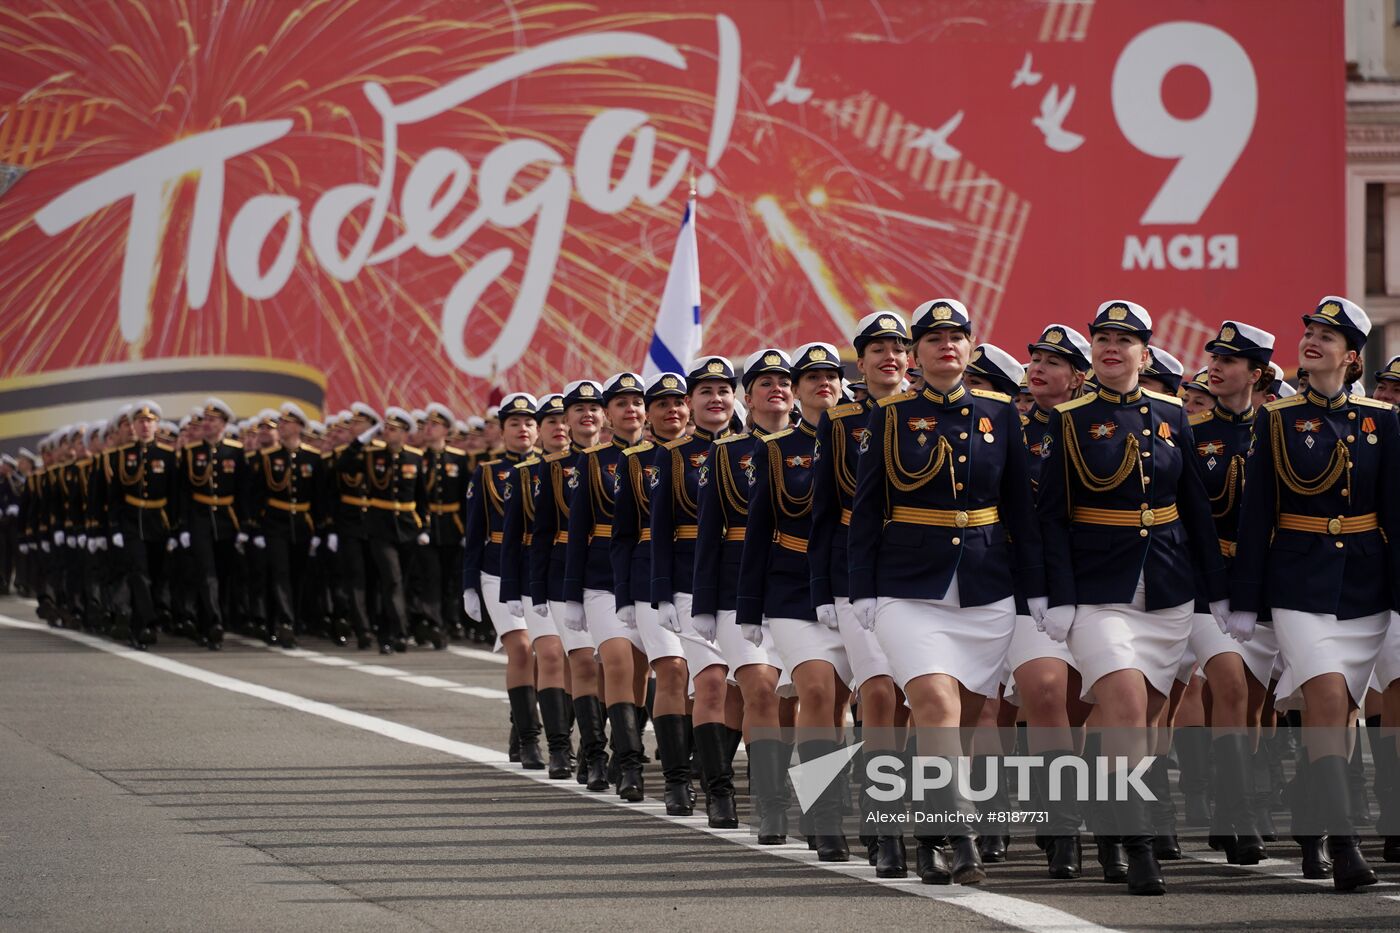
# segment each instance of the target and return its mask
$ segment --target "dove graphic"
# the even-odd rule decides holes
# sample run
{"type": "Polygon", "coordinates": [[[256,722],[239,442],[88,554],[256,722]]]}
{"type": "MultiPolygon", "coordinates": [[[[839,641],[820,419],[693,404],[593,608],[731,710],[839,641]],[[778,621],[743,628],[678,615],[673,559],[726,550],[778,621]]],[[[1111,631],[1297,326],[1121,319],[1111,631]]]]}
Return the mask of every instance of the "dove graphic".
{"type": "Polygon", "coordinates": [[[937,129],[925,128],[912,140],[907,144],[907,148],[923,148],[928,150],[936,160],[951,161],[960,158],[961,154],[960,150],[950,144],[948,140],[950,136],[963,120],[964,112],[960,111],[937,129]]]}
{"type": "Polygon", "coordinates": [[[1053,84],[1042,100],[1039,116],[1033,118],[1032,122],[1044,134],[1046,146],[1054,151],[1066,153],[1073,151],[1084,143],[1084,136],[1064,129],[1063,124],[1069,113],[1074,101],[1076,90],[1072,85],[1063,98],[1059,97],[1059,86],[1053,84]]]}
{"type": "Polygon", "coordinates": [[[1032,70],[1032,53],[1027,52],[1019,69],[1014,75],[1011,85],[1012,89],[1024,86],[1033,86],[1039,84],[1042,79],[1042,74],[1032,70]]]}
{"type": "Polygon", "coordinates": [[[812,88],[798,87],[797,82],[801,67],[801,57],[794,58],[784,79],[775,85],[766,103],[770,106],[779,103],[788,103],[799,105],[809,100],[812,94],[812,88]]]}

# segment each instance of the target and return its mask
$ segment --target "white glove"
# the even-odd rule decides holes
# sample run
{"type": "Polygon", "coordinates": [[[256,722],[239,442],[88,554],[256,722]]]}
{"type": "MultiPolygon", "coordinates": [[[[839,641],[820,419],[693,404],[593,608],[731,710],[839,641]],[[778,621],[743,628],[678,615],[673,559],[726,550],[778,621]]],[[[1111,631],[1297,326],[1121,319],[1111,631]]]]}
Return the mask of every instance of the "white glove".
{"type": "Polygon", "coordinates": [[[41,541],[39,546],[42,552],[46,554],[51,552],[50,543],[47,541],[41,541]]]}
{"type": "Polygon", "coordinates": [[[475,621],[481,621],[482,616],[480,595],[475,588],[468,588],[463,590],[463,603],[464,609],[469,618],[475,621]]]}
{"type": "Polygon", "coordinates": [[[1229,603],[1227,599],[1214,601],[1209,603],[1209,610],[1211,615],[1222,633],[1228,634],[1229,603]]]}
{"type": "Polygon", "coordinates": [[[124,535],[120,532],[116,532],[111,537],[112,544],[115,548],[124,549],[124,535]]]}
{"type": "Polygon", "coordinates": [[[97,548],[104,551],[108,549],[108,540],[105,536],[96,538],[97,548]]]}
{"type": "Polygon", "coordinates": [[[570,631],[581,632],[587,631],[587,622],[582,603],[570,601],[565,604],[564,617],[564,624],[570,631]]]}
{"type": "Polygon", "coordinates": [[[71,549],[76,549],[81,546],[77,537],[73,536],[68,536],[66,539],[67,546],[71,549]]]}
{"type": "Polygon", "coordinates": [[[53,533],[53,542],[55,545],[62,546],[65,542],[65,534],[61,529],[53,533]]]}
{"type": "Polygon", "coordinates": [[[875,629],[877,600],[872,598],[856,599],[852,604],[857,620],[863,629],[872,633],[875,629]]]}
{"type": "Polygon", "coordinates": [[[249,541],[249,537],[246,533],[240,532],[236,536],[235,543],[238,545],[243,545],[249,541]]]}
{"type": "Polygon", "coordinates": [[[91,538],[87,540],[87,549],[90,554],[95,554],[99,548],[99,539],[95,538],[91,538]]]}
{"type": "Polygon", "coordinates": [[[182,548],[187,549],[191,547],[191,537],[189,531],[182,531],[179,536],[179,543],[182,548]]]}
{"type": "Polygon", "coordinates": [[[548,617],[550,612],[550,608],[547,601],[541,601],[541,602],[533,604],[533,610],[536,615],[543,618],[548,617]]]}
{"type": "Polygon", "coordinates": [[[338,536],[335,532],[328,535],[326,541],[329,552],[334,553],[338,552],[338,536]]]}
{"type": "Polygon", "coordinates": [[[682,629],[675,603],[663,601],[658,604],[658,620],[661,627],[666,630],[679,635],[682,629]]]}
{"type": "Polygon", "coordinates": [[[763,632],[761,624],[744,624],[740,626],[741,628],[743,637],[748,641],[755,646],[761,646],[763,641],[763,632]]]}
{"type": "Polygon", "coordinates": [[[692,615],[692,625],[699,636],[709,642],[714,642],[717,634],[717,620],[714,614],[700,614],[692,615]]]}
{"type": "Polygon", "coordinates": [[[834,604],[824,604],[816,607],[816,612],[818,621],[829,629],[834,631],[839,629],[839,619],[836,608],[834,604]]]}
{"type": "Polygon", "coordinates": [[[426,532],[420,532],[417,538],[417,543],[421,546],[427,546],[430,542],[430,535],[426,532]]]}
{"type": "Polygon", "coordinates": [[[177,548],[179,543],[175,537],[167,539],[166,549],[168,553],[173,551],[177,548]]]}
{"type": "Polygon", "coordinates": [[[259,549],[266,549],[266,541],[265,537],[261,535],[257,535],[252,538],[252,542],[255,547],[259,549]]]}
{"type": "Polygon", "coordinates": [[[509,613],[513,618],[524,619],[524,609],[522,601],[517,599],[507,601],[506,605],[509,613]]]}
{"type": "Polygon", "coordinates": [[[1252,639],[1258,620],[1257,612],[1241,611],[1230,611],[1228,616],[1224,632],[1242,644],[1252,639]]]}
{"type": "Polygon", "coordinates": [[[12,504],[6,508],[6,514],[12,517],[18,517],[20,510],[18,505],[12,504]]]}
{"type": "Polygon", "coordinates": [[[358,436],[358,440],[361,445],[366,445],[370,443],[374,437],[378,435],[380,431],[380,425],[377,424],[358,436]]]}
{"type": "Polygon", "coordinates": [[[27,555],[29,552],[30,546],[26,543],[20,543],[18,548],[21,555],[27,555]]]}
{"type": "Polygon", "coordinates": [[[636,609],[635,604],[625,604],[617,607],[616,612],[618,619],[629,629],[635,629],[637,625],[636,620],[636,609]]]}
{"type": "Polygon", "coordinates": [[[1075,617],[1075,607],[1071,605],[1062,605],[1047,609],[1037,627],[1054,641],[1061,643],[1065,642],[1075,617]]]}

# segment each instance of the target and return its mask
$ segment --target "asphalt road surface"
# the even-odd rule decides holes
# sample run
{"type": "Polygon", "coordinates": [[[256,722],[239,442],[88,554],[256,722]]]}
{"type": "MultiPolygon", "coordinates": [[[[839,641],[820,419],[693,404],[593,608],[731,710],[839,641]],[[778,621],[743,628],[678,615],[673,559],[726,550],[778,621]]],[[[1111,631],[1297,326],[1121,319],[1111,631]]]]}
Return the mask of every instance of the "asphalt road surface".
{"type": "MultiPolygon", "coordinates": [[[[1224,867],[1200,838],[1184,841],[1189,858],[1165,865],[1167,898],[1133,898],[1099,881],[1089,852],[1083,881],[1051,882],[1039,851],[1018,838],[1007,864],[991,866],[988,884],[975,888],[924,886],[915,879],[878,882],[865,862],[820,866],[802,842],[760,850],[747,830],[709,831],[702,816],[670,819],[653,799],[637,805],[523,772],[506,761],[507,713],[501,662],[474,649],[419,650],[389,658],[311,640],[292,653],[233,637],[217,655],[170,638],[145,654],[100,639],[46,627],[27,600],[0,600],[0,930],[368,930],[626,930],[909,929],[947,923],[961,930],[1169,930],[1247,926],[1273,930],[1400,929],[1400,865],[1384,864],[1368,842],[1383,883],[1354,895],[1334,895],[1330,882],[1303,881],[1291,842],[1271,846],[1276,857],[1254,868],[1224,867]]],[[[647,787],[662,784],[653,764],[647,787]]]]}

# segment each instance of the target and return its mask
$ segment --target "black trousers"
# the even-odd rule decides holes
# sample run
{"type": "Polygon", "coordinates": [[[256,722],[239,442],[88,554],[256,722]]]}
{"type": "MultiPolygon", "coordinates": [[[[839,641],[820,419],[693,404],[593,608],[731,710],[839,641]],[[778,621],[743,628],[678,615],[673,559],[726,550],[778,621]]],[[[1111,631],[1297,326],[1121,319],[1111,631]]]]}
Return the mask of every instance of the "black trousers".
{"type": "Polygon", "coordinates": [[[157,615],[156,593],[163,578],[167,551],[165,538],[143,540],[133,533],[124,536],[124,546],[121,550],[123,560],[125,581],[130,594],[132,618],[137,629],[154,628],[157,615]]]}
{"type": "Polygon", "coordinates": [[[189,550],[190,575],[202,633],[208,633],[215,625],[223,629],[229,588],[229,577],[237,559],[234,535],[225,533],[222,537],[216,537],[216,527],[208,522],[192,521],[190,531],[191,546],[189,550]]]}
{"type": "Polygon", "coordinates": [[[418,548],[416,560],[419,566],[420,596],[423,615],[436,627],[447,630],[460,621],[459,613],[461,608],[463,548],[456,546],[431,545],[418,548]]]}
{"type": "Polygon", "coordinates": [[[340,579],[339,598],[342,602],[343,617],[347,619],[356,633],[368,633],[374,630],[370,624],[367,597],[370,582],[366,579],[374,564],[370,554],[370,542],[363,538],[340,537],[338,544],[338,566],[340,579]]]}
{"type": "Polygon", "coordinates": [[[18,520],[10,517],[0,517],[0,594],[8,594],[17,576],[18,550],[18,520]]]}
{"type": "Polygon", "coordinates": [[[269,631],[275,631],[278,626],[285,626],[297,632],[298,607],[309,553],[310,533],[304,535],[276,535],[266,537],[266,556],[270,581],[271,609],[268,618],[269,631]]]}
{"type": "Polygon", "coordinates": [[[378,604],[378,632],[380,644],[391,644],[406,638],[407,628],[407,616],[404,579],[404,569],[412,558],[412,550],[419,547],[414,543],[403,544],[388,540],[371,539],[365,542],[369,557],[374,567],[377,586],[378,604]]]}

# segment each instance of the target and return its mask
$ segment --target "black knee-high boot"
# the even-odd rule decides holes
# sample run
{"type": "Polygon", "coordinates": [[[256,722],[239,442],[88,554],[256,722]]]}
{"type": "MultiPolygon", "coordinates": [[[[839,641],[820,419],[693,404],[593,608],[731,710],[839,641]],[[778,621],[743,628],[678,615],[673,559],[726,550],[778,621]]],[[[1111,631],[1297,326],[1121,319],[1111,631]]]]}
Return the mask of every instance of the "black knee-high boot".
{"type": "Polygon", "coordinates": [[[1177,833],[1177,817],[1175,803],[1171,795],[1170,783],[1165,756],[1157,756],[1147,772],[1145,782],[1157,800],[1144,804],[1154,833],[1153,852],[1158,860],[1180,860],[1182,855],[1177,833]]]}
{"type": "Polygon", "coordinates": [[[788,798],[787,780],[792,748],[776,739],[761,739],[753,742],[749,748],[750,786],[753,808],[758,815],[757,837],[759,845],[780,845],[786,843],[788,798]]]}
{"type": "Polygon", "coordinates": [[[598,696],[581,696],[574,699],[575,720],[578,726],[580,738],[580,762],[585,772],[583,781],[589,791],[599,792],[606,791],[610,785],[607,776],[607,742],[604,728],[605,718],[603,706],[598,696]]]}
{"type": "Polygon", "coordinates": [[[1129,786],[1126,794],[1127,800],[1112,801],[1109,805],[1114,812],[1116,820],[1116,831],[1127,858],[1127,889],[1129,894],[1140,896],[1154,896],[1165,894],[1165,884],[1153,847],[1154,836],[1150,834],[1151,822],[1146,803],[1135,795],[1129,786]]]}
{"type": "Polygon", "coordinates": [[[668,815],[686,816],[693,812],[688,793],[691,779],[690,764],[686,738],[686,724],[684,715],[659,715],[652,719],[665,784],[664,801],[668,815]]]}
{"type": "Polygon", "coordinates": [[[1332,876],[1333,865],[1329,852],[1325,821],[1321,819],[1315,795],[1323,792],[1307,754],[1306,748],[1302,748],[1298,757],[1296,772],[1288,790],[1293,838],[1302,848],[1301,868],[1304,878],[1316,880],[1332,876]]]}
{"type": "Polygon", "coordinates": [[[1184,796],[1184,824],[1188,827],[1209,827],[1211,817],[1209,794],[1211,786],[1210,742],[1211,738],[1209,730],[1202,726],[1178,727],[1174,732],[1174,742],[1179,768],[1178,786],[1184,796]]]}
{"type": "Polygon", "coordinates": [[[1050,878],[1069,880],[1080,877],[1082,870],[1082,851],[1079,830],[1081,819],[1078,797],[1080,786],[1076,769],[1070,766],[1055,768],[1055,761],[1064,761],[1068,764],[1075,754],[1068,750],[1045,752],[1043,758],[1046,764],[1032,772],[1034,800],[1031,805],[1033,810],[1042,810],[1047,813],[1047,824],[1044,831],[1045,850],[1050,878]]]}
{"type": "Polygon", "coordinates": [[[1310,776],[1319,792],[1314,798],[1314,804],[1324,807],[1329,853],[1333,862],[1333,879],[1336,890],[1347,891],[1378,883],[1376,873],[1370,868],[1361,852],[1352,816],[1352,802],[1348,760],[1338,755],[1320,757],[1311,763],[1310,776]]]}
{"type": "Polygon", "coordinates": [[[1086,816],[1089,828],[1094,836],[1097,852],[1097,857],[1102,869],[1104,881],[1110,883],[1125,883],[1128,879],[1128,858],[1121,839],[1117,832],[1117,816],[1110,802],[1097,800],[1094,783],[1098,774],[1097,761],[1102,753],[1102,734],[1092,733],[1086,737],[1084,755],[1090,777],[1090,792],[1087,796],[1086,816]]]}
{"type": "MultiPolygon", "coordinates": [[[[848,796],[848,785],[844,774],[839,774],[824,789],[815,801],[807,809],[807,815],[811,820],[819,860],[824,862],[849,861],[849,849],[842,825],[843,797],[848,796]]],[[[836,753],[841,746],[836,741],[824,739],[803,741],[798,747],[798,755],[803,764],[836,753]]]]}
{"type": "Polygon", "coordinates": [[[636,705],[631,703],[617,703],[608,706],[613,756],[619,772],[617,787],[619,797],[628,802],[638,802],[644,798],[642,771],[642,746],[636,705]]]}
{"type": "Polygon", "coordinates": [[[1376,827],[1378,834],[1384,839],[1383,858],[1385,862],[1400,862],[1400,756],[1397,752],[1397,737],[1393,734],[1378,734],[1373,744],[1373,753],[1376,767],[1375,790],[1379,811],[1376,827]]]}
{"type": "Polygon", "coordinates": [[[569,724],[571,705],[564,688],[547,688],[538,692],[538,701],[548,748],[548,775],[553,780],[563,780],[568,778],[572,770],[570,759],[572,755],[572,747],[569,724]]]}
{"type": "Polygon", "coordinates": [[[738,828],[738,823],[733,784],[732,759],[728,751],[728,737],[723,723],[706,723],[693,726],[697,757],[700,761],[706,792],[708,825],[712,828],[738,828]]]}
{"type": "Polygon", "coordinates": [[[1215,808],[1211,836],[1217,837],[1230,864],[1252,865],[1258,863],[1264,856],[1263,842],[1256,828],[1248,796],[1252,778],[1248,736],[1241,733],[1221,735],[1214,740],[1212,749],[1215,769],[1215,808]]]}
{"type": "Polygon", "coordinates": [[[507,689],[512,717],[519,740],[520,757],[522,768],[528,770],[543,770],[545,765],[538,742],[540,729],[536,711],[537,700],[535,688],[531,686],[521,686],[507,689]]]}

